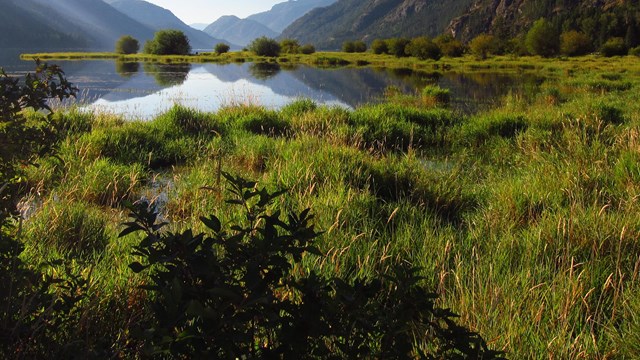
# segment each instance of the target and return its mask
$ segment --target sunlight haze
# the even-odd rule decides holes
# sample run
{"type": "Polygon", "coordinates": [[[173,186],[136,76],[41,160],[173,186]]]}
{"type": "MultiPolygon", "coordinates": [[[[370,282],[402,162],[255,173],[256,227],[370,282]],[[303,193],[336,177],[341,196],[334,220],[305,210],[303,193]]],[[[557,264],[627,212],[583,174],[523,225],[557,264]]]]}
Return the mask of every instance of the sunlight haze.
{"type": "Polygon", "coordinates": [[[149,2],[170,10],[184,22],[188,24],[199,23],[212,23],[221,16],[228,15],[235,15],[241,18],[257,13],[269,10],[275,4],[284,2],[287,0],[236,0],[232,1],[226,0],[146,0],[149,2]]]}

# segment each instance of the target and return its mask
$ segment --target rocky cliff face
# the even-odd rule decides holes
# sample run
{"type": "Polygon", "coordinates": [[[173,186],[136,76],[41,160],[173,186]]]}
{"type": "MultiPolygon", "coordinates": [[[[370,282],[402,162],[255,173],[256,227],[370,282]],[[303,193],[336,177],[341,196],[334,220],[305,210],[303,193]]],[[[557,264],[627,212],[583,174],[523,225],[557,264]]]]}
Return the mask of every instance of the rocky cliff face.
{"type": "Polygon", "coordinates": [[[465,12],[473,0],[450,0],[446,1],[432,0],[341,0],[328,7],[314,10],[295,22],[284,31],[282,36],[298,39],[306,43],[312,43],[321,49],[338,49],[345,40],[358,40],[371,41],[377,38],[406,37],[412,37],[424,35],[436,36],[442,33],[453,17],[459,16],[465,12]]]}
{"type": "Polygon", "coordinates": [[[561,23],[568,21],[575,28],[580,28],[582,19],[617,10],[631,2],[627,0],[474,0],[470,7],[463,14],[452,19],[446,30],[460,39],[467,41],[481,33],[494,33],[499,32],[511,36],[515,35],[524,31],[537,19],[544,18],[561,23]]]}

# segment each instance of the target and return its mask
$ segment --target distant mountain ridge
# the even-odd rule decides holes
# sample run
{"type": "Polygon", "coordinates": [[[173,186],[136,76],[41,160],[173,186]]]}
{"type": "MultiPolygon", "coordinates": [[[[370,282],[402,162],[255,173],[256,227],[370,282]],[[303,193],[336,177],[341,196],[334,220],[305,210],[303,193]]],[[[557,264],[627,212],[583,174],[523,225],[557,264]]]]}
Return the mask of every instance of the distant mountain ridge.
{"type": "Polygon", "coordinates": [[[290,0],[285,2],[274,5],[270,10],[249,16],[247,19],[256,21],[266,26],[275,32],[280,33],[287,27],[295,21],[314,9],[331,5],[337,1],[335,0],[290,0]]]}
{"type": "Polygon", "coordinates": [[[339,49],[343,42],[349,40],[358,40],[371,41],[377,38],[404,37],[413,37],[423,35],[435,36],[442,33],[452,18],[464,14],[474,0],[450,0],[446,1],[434,0],[340,0],[327,7],[314,9],[301,18],[297,20],[284,30],[281,37],[297,39],[301,42],[314,44],[321,49],[339,49]]]}
{"type": "Polygon", "coordinates": [[[46,48],[66,48],[78,46],[88,49],[103,50],[112,50],[117,38],[125,34],[129,34],[139,39],[147,39],[153,37],[153,30],[123,14],[101,0],[58,0],[54,2],[47,0],[24,0],[16,1],[11,0],[14,7],[3,7],[3,15],[9,18],[20,15],[25,22],[21,27],[3,32],[0,36],[4,39],[16,37],[26,40],[20,47],[42,46],[37,42],[26,41],[31,37],[40,35],[50,37],[60,36],[64,38],[77,39],[71,42],[71,46],[62,41],[54,41],[46,48]],[[38,34],[36,29],[42,29],[43,27],[52,30],[52,34],[38,34]]]}
{"type": "Polygon", "coordinates": [[[174,29],[182,31],[189,38],[192,48],[210,50],[214,47],[216,43],[225,41],[212,37],[202,31],[194,29],[186,24],[174,15],[171,11],[142,0],[104,0],[117,10],[140,23],[147,26],[155,31],[163,29],[174,29]]]}
{"type": "Polygon", "coordinates": [[[224,39],[230,43],[237,44],[243,47],[247,45],[253,40],[262,36],[274,38],[280,35],[264,25],[253,20],[247,19],[241,19],[235,16],[223,16],[205,28],[203,31],[207,34],[213,37],[224,39]]]}

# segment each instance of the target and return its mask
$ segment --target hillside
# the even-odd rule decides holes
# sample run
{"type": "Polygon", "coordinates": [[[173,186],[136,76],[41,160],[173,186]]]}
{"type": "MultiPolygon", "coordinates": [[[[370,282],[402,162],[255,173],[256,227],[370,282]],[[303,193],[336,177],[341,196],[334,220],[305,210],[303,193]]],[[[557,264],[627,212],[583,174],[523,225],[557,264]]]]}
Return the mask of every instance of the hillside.
{"type": "Polygon", "coordinates": [[[56,20],[60,26],[56,26],[51,20],[37,12],[30,11],[19,4],[25,3],[21,0],[9,0],[3,5],[3,9],[0,13],[0,41],[0,47],[5,48],[35,48],[42,49],[66,47],[71,48],[79,48],[87,46],[88,40],[81,35],[57,30],[57,28],[70,28],[74,25],[61,19],[56,20]]]}
{"type": "MultiPolygon", "coordinates": [[[[153,30],[123,14],[101,0],[58,0],[54,2],[46,0],[23,0],[15,3],[20,9],[38,19],[41,25],[49,27],[55,31],[82,40],[84,47],[99,50],[112,50],[116,40],[124,34],[129,34],[141,40],[151,38],[153,34],[153,30]]],[[[24,31],[33,34],[34,30],[25,26],[24,31]]],[[[60,46],[68,47],[64,42],[60,46]]]]}
{"type": "Polygon", "coordinates": [[[474,0],[468,11],[452,20],[447,30],[463,40],[468,40],[483,32],[493,33],[501,37],[507,38],[512,37],[527,30],[534,21],[540,18],[548,19],[559,29],[571,29],[581,31],[587,34],[597,45],[614,36],[625,37],[629,29],[637,32],[637,15],[638,7],[637,2],[614,0],[566,0],[562,1],[548,0],[474,0]]]}
{"type": "Polygon", "coordinates": [[[273,38],[277,37],[279,33],[275,32],[264,25],[253,20],[247,19],[241,19],[235,16],[223,16],[205,28],[203,31],[207,34],[213,37],[224,39],[229,42],[241,46],[245,46],[257,37],[265,36],[273,38]]]}
{"type": "Polygon", "coordinates": [[[274,5],[270,10],[252,15],[247,18],[248,19],[256,21],[266,26],[275,32],[280,33],[287,27],[295,21],[303,16],[315,8],[324,7],[328,6],[336,2],[336,0],[291,0],[274,5]]]}
{"type": "Polygon", "coordinates": [[[294,38],[304,43],[312,43],[321,49],[338,49],[345,40],[358,40],[371,41],[376,38],[405,37],[412,37],[422,35],[429,35],[434,36],[443,32],[452,19],[465,13],[474,0],[450,0],[446,2],[434,0],[341,0],[330,6],[314,9],[301,18],[297,20],[284,30],[281,37],[286,38],[294,38]]]}
{"type": "Polygon", "coordinates": [[[175,29],[183,31],[189,39],[193,49],[204,49],[211,50],[216,43],[223,42],[223,40],[213,38],[205,33],[201,31],[194,29],[183,22],[172,13],[171,11],[142,0],[110,0],[109,3],[117,10],[142,24],[147,26],[155,31],[163,29],[175,29]]]}

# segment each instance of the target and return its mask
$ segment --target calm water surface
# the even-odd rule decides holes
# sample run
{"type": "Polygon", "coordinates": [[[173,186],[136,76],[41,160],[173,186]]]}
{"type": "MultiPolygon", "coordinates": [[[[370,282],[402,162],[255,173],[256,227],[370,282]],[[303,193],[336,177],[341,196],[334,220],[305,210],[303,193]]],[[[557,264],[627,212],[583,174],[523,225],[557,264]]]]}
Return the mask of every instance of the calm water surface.
{"type": "MultiPolygon", "coordinates": [[[[435,84],[451,90],[454,108],[467,112],[472,112],[489,106],[497,102],[509,92],[530,92],[535,90],[544,79],[531,75],[487,73],[431,73],[400,69],[348,68],[322,69],[305,66],[286,66],[274,64],[247,63],[235,64],[178,64],[124,63],[116,61],[54,61],[63,68],[69,80],[81,90],[77,100],[87,109],[105,111],[136,119],[150,119],[177,103],[206,111],[214,111],[225,105],[248,103],[278,108],[298,98],[310,98],[320,104],[334,105],[354,108],[364,103],[380,101],[386,89],[393,87],[404,93],[415,93],[429,84],[435,84]]],[[[33,70],[35,64],[30,61],[20,61],[15,53],[6,52],[0,55],[0,65],[9,73],[18,74],[33,70]]]]}

